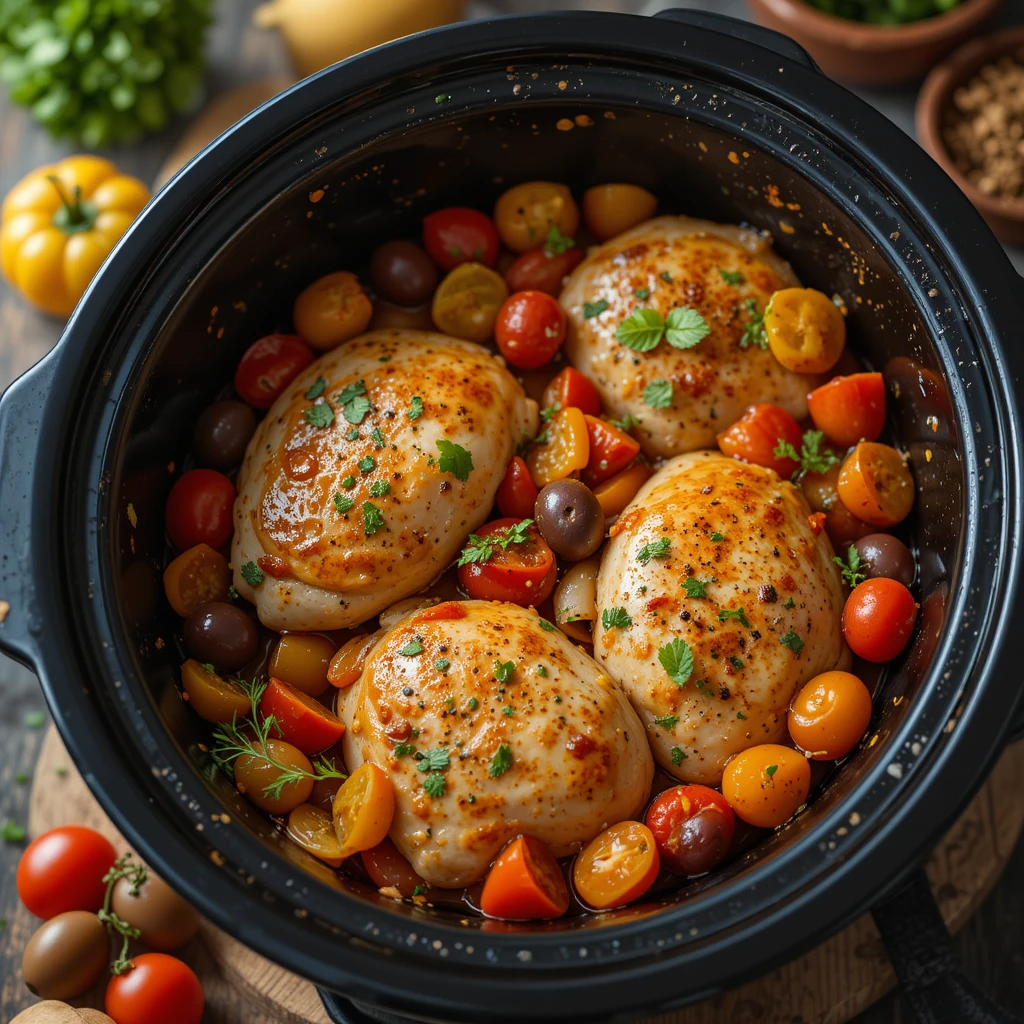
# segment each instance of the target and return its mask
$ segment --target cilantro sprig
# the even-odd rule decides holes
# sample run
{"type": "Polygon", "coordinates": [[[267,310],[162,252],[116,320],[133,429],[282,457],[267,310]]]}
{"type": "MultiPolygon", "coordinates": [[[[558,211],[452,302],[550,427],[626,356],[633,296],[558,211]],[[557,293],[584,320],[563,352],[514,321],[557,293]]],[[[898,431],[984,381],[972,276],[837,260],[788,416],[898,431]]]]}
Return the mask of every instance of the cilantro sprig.
{"type": "Polygon", "coordinates": [[[840,568],[842,578],[852,590],[860,583],[867,579],[867,574],[860,569],[863,563],[858,549],[854,545],[850,545],[847,550],[846,557],[834,556],[833,560],[840,568]]]}
{"type": "Polygon", "coordinates": [[[830,448],[821,449],[825,438],[824,432],[816,430],[809,430],[803,433],[800,452],[797,452],[793,444],[780,437],[773,453],[778,459],[787,458],[796,461],[799,465],[790,478],[796,484],[809,473],[824,474],[839,461],[838,457],[830,448]]]}
{"type": "Polygon", "coordinates": [[[481,537],[476,534],[471,534],[457,562],[458,567],[473,563],[484,563],[490,560],[497,549],[506,550],[513,544],[522,544],[529,540],[528,529],[533,523],[533,519],[524,519],[514,525],[495,531],[486,537],[481,537]]]}

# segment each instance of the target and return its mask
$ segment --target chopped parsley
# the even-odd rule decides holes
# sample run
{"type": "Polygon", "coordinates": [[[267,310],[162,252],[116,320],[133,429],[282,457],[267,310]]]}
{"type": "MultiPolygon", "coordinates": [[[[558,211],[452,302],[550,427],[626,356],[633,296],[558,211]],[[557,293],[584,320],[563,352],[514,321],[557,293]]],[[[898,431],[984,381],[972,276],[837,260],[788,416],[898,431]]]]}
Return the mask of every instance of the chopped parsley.
{"type": "Polygon", "coordinates": [[[408,420],[416,420],[423,414],[424,408],[422,397],[418,395],[413,395],[408,413],[408,420]]]}
{"type": "Polygon", "coordinates": [[[713,531],[710,535],[710,540],[715,543],[719,543],[725,540],[725,535],[719,531],[713,531]]]}
{"type": "Polygon", "coordinates": [[[397,758],[401,758],[402,756],[411,755],[416,753],[416,749],[414,745],[409,743],[400,743],[392,749],[392,755],[397,758]]]}
{"type": "Polygon", "coordinates": [[[742,285],[745,281],[745,277],[741,272],[735,271],[730,271],[720,268],[719,272],[724,281],[728,284],[735,286],[742,285]]]}
{"type": "Polygon", "coordinates": [[[743,607],[736,609],[720,609],[718,612],[718,618],[721,623],[730,620],[739,620],[741,624],[747,628],[752,628],[743,607]]]}
{"type": "Polygon", "coordinates": [[[821,449],[825,436],[822,431],[808,430],[803,435],[800,452],[789,442],[780,437],[773,453],[777,458],[787,458],[798,462],[798,467],[791,477],[793,482],[798,482],[809,473],[824,474],[840,460],[830,448],[821,449]]]}
{"type": "Polygon", "coordinates": [[[621,419],[608,419],[608,423],[624,431],[628,431],[634,427],[639,425],[640,421],[634,414],[627,414],[621,419]]]}
{"type": "Polygon", "coordinates": [[[253,561],[249,561],[243,565],[240,570],[242,576],[246,583],[253,587],[260,585],[263,581],[265,575],[262,569],[253,561]]]}
{"type": "Polygon", "coordinates": [[[450,94],[442,93],[435,96],[435,104],[439,105],[444,104],[450,102],[452,98],[450,94]]]}
{"type": "Polygon", "coordinates": [[[468,702],[468,707],[471,712],[476,710],[479,706],[479,700],[475,697],[471,697],[468,702]]]}
{"type": "Polygon", "coordinates": [[[344,514],[350,511],[353,507],[355,503],[353,499],[340,493],[334,494],[334,502],[335,508],[338,514],[344,514]]]}
{"type": "Polygon", "coordinates": [[[382,480],[377,480],[372,483],[369,489],[369,493],[371,497],[383,497],[389,494],[391,489],[389,482],[382,480]]]}
{"type": "Polygon", "coordinates": [[[730,656],[728,660],[734,669],[738,671],[742,670],[744,667],[744,663],[739,657],[735,656],[730,656]]]}
{"type": "Polygon", "coordinates": [[[361,435],[357,427],[352,427],[345,436],[349,441],[359,439],[361,435]]]}
{"type": "Polygon", "coordinates": [[[694,658],[690,646],[680,638],[676,638],[658,650],[658,660],[669,677],[679,687],[685,686],[692,674],[694,666],[694,658]]]}
{"type": "Polygon", "coordinates": [[[492,758],[489,767],[489,775],[493,778],[497,778],[503,775],[512,767],[513,761],[511,746],[506,743],[500,744],[492,758]]]}
{"type": "Polygon", "coordinates": [[[350,489],[355,486],[356,481],[354,476],[350,475],[343,478],[342,482],[342,486],[347,489],[350,489]]]}
{"type": "Polygon", "coordinates": [[[310,425],[320,428],[325,428],[331,425],[334,421],[334,412],[331,406],[325,401],[316,404],[305,411],[305,419],[310,425]]]}
{"type": "Polygon", "coordinates": [[[604,299],[600,299],[596,302],[584,302],[583,307],[583,315],[585,319],[589,319],[598,316],[609,308],[608,302],[604,299]]]}
{"type": "Polygon", "coordinates": [[[672,383],[664,379],[656,379],[646,386],[643,393],[643,400],[650,407],[656,409],[663,409],[670,408],[672,404],[674,391],[672,383]]]}
{"type": "Polygon", "coordinates": [[[670,756],[672,763],[676,766],[680,765],[683,760],[687,759],[687,755],[679,746],[673,746],[670,751],[670,756]]]}
{"type": "Polygon", "coordinates": [[[795,603],[792,597],[791,597],[784,603],[783,607],[787,609],[792,609],[795,607],[795,603]]]}
{"type": "Polygon", "coordinates": [[[305,393],[305,397],[310,400],[314,400],[322,395],[326,386],[326,380],[320,375],[305,393]]]}
{"type": "Polygon", "coordinates": [[[371,439],[376,449],[381,449],[385,447],[386,443],[385,439],[379,427],[375,427],[371,434],[371,439]]]}
{"type": "Polygon", "coordinates": [[[753,345],[763,349],[768,349],[768,341],[764,326],[764,314],[758,311],[756,301],[752,298],[748,298],[744,304],[749,318],[743,329],[739,344],[742,349],[746,349],[753,345]]]}
{"type": "Polygon", "coordinates": [[[742,712],[738,711],[735,717],[739,720],[746,721],[748,717],[742,712]]]}
{"type": "Polygon", "coordinates": [[[357,465],[361,472],[361,473],[366,474],[372,472],[376,467],[376,459],[371,455],[367,455],[360,459],[357,465]]]}
{"type": "Polygon", "coordinates": [[[672,283],[673,279],[671,275],[668,271],[664,271],[659,275],[661,279],[667,283],[672,283]]]}
{"type": "Polygon", "coordinates": [[[515,663],[512,661],[502,662],[499,660],[495,660],[494,665],[494,674],[497,681],[503,684],[508,682],[511,678],[515,670],[515,663]]]}
{"type": "Polygon", "coordinates": [[[655,541],[647,543],[641,548],[636,557],[637,561],[645,566],[652,558],[659,559],[668,557],[671,540],[667,537],[662,537],[655,541]]]}
{"type": "Polygon", "coordinates": [[[452,473],[458,480],[465,482],[474,467],[472,455],[469,451],[461,446],[446,439],[437,439],[436,445],[439,452],[439,467],[441,472],[452,473]]]}
{"type": "Polygon", "coordinates": [[[412,892],[410,897],[414,899],[425,894],[427,890],[427,887],[425,883],[417,883],[412,892]]]}
{"type": "Polygon", "coordinates": [[[855,588],[859,583],[867,579],[867,574],[861,571],[862,560],[859,551],[853,544],[847,548],[846,560],[839,556],[834,556],[833,560],[840,568],[843,579],[851,588],[855,588]]]}
{"type": "Polygon", "coordinates": [[[461,566],[472,563],[483,563],[489,561],[498,547],[506,551],[510,545],[525,543],[529,538],[528,529],[533,523],[533,519],[525,519],[511,526],[496,531],[484,538],[472,533],[458,559],[457,565],[461,566]]]}
{"type": "Polygon", "coordinates": [[[540,411],[540,419],[542,423],[548,423],[552,418],[560,409],[560,404],[556,403],[555,405],[546,408],[540,411]]]}
{"type": "Polygon", "coordinates": [[[502,708],[504,716],[510,717],[515,714],[515,709],[512,705],[507,705],[502,708]]]}
{"type": "Polygon", "coordinates": [[[672,730],[679,720],[679,716],[674,714],[669,714],[657,718],[653,721],[656,725],[667,730],[672,730]]]}
{"type": "Polygon", "coordinates": [[[435,661],[434,666],[438,671],[446,671],[450,666],[450,661],[446,658],[441,658],[435,661]]]}
{"type": "Polygon", "coordinates": [[[804,642],[795,631],[790,630],[780,637],[780,643],[798,655],[800,654],[804,646],[804,642]]]}
{"type": "Polygon", "coordinates": [[[421,641],[417,638],[410,641],[405,645],[399,649],[398,654],[405,656],[414,656],[423,652],[424,647],[421,641]]]}
{"type": "Polygon", "coordinates": [[[385,520],[382,514],[378,508],[370,502],[364,502],[362,507],[364,526],[364,535],[370,536],[378,532],[385,527],[385,520]]]}
{"type": "Polygon", "coordinates": [[[640,287],[642,288],[637,288],[634,292],[635,297],[640,300],[644,300],[648,299],[650,295],[650,290],[644,287],[640,287]]]}
{"type": "Polygon", "coordinates": [[[551,632],[556,632],[558,628],[549,621],[543,618],[539,618],[539,623],[540,627],[546,631],[551,632]]]}
{"type": "Polygon", "coordinates": [[[439,771],[448,768],[450,764],[449,750],[445,748],[435,748],[424,753],[418,764],[418,770],[425,772],[439,771]]]}
{"type": "Polygon", "coordinates": [[[548,670],[546,666],[542,664],[538,664],[535,668],[534,672],[537,676],[546,678],[548,675],[548,670]]]}
{"type": "Polygon", "coordinates": [[[624,607],[605,608],[602,612],[602,623],[603,627],[606,631],[614,628],[626,629],[632,625],[632,618],[624,607]]]}
{"type": "Polygon", "coordinates": [[[547,252],[553,254],[561,254],[573,247],[575,243],[573,239],[563,234],[556,225],[552,225],[548,232],[543,248],[547,252]]]}
{"type": "Polygon", "coordinates": [[[717,581],[713,577],[703,580],[689,576],[681,583],[684,589],[687,597],[694,598],[703,598],[707,596],[706,586],[717,581]]]}
{"type": "Polygon", "coordinates": [[[432,798],[438,798],[444,795],[447,789],[447,785],[445,777],[439,772],[434,771],[429,773],[424,780],[423,785],[424,791],[432,798]]]}
{"type": "Polygon", "coordinates": [[[345,419],[352,424],[359,424],[370,410],[371,404],[368,398],[364,381],[360,380],[346,386],[338,397],[345,419]]]}
{"type": "Polygon", "coordinates": [[[704,318],[697,310],[690,307],[674,307],[665,319],[656,309],[638,307],[617,326],[615,334],[620,343],[634,351],[647,352],[657,347],[663,337],[672,346],[679,349],[688,349],[695,346],[710,333],[710,328],[704,318]]]}

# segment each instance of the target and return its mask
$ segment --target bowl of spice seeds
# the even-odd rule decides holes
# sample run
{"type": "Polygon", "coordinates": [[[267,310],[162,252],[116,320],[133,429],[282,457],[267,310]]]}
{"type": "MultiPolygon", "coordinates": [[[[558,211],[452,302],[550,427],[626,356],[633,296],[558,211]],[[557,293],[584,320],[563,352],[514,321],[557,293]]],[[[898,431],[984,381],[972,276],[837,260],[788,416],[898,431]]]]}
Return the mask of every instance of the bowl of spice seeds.
{"type": "Polygon", "coordinates": [[[918,98],[916,114],[918,136],[922,144],[957,183],[1002,240],[1014,244],[1024,244],[1024,26],[1018,26],[966,43],[929,74],[918,98]]]}

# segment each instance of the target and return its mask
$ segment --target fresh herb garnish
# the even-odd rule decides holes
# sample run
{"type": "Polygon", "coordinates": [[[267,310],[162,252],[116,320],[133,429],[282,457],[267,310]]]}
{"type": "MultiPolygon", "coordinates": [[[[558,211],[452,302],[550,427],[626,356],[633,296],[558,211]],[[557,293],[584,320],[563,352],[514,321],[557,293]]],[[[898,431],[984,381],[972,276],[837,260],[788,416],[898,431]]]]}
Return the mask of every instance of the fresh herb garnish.
{"type": "Polygon", "coordinates": [[[795,603],[792,597],[791,597],[784,603],[783,607],[787,609],[792,609],[795,607],[795,603]]]}
{"type": "Polygon", "coordinates": [[[369,489],[369,493],[371,497],[383,497],[389,495],[391,488],[389,482],[382,480],[376,480],[371,485],[369,489]]]}
{"type": "Polygon", "coordinates": [[[671,542],[669,537],[662,537],[655,541],[647,543],[641,548],[636,557],[637,561],[645,565],[652,559],[659,559],[668,557],[671,542]]]}
{"type": "Polygon", "coordinates": [[[739,657],[735,656],[730,656],[728,660],[734,669],[738,671],[742,670],[744,667],[744,663],[739,657]]]}
{"type": "Polygon", "coordinates": [[[316,404],[306,410],[304,415],[307,422],[314,427],[325,428],[331,425],[334,421],[334,412],[331,406],[325,401],[316,404]]]}
{"type": "Polygon", "coordinates": [[[385,520],[380,510],[370,502],[364,502],[362,507],[364,528],[364,535],[371,536],[385,527],[385,520]]]}
{"type": "Polygon", "coordinates": [[[609,303],[604,299],[600,299],[595,302],[584,302],[583,307],[583,313],[584,319],[589,319],[598,316],[609,308],[609,303]]]}
{"type": "Polygon", "coordinates": [[[619,628],[623,629],[628,628],[632,625],[632,618],[624,607],[615,607],[611,608],[607,608],[602,611],[602,624],[605,631],[615,628],[619,628]]]}
{"type": "Polygon", "coordinates": [[[253,561],[249,561],[241,566],[240,572],[245,582],[252,587],[257,587],[263,582],[265,575],[262,569],[253,561]]]}
{"type": "Polygon", "coordinates": [[[634,414],[626,414],[622,419],[608,419],[607,422],[613,426],[627,432],[634,427],[639,425],[640,421],[634,414]]]}
{"type": "Polygon", "coordinates": [[[765,767],[764,772],[768,780],[762,783],[762,789],[770,783],[774,784],[773,779],[778,770],[778,764],[772,764],[765,767]]]}
{"type": "Polygon", "coordinates": [[[350,489],[355,486],[356,481],[354,476],[350,475],[343,478],[342,482],[342,486],[347,489],[350,489]]]}
{"type": "Polygon", "coordinates": [[[747,717],[742,711],[738,711],[735,717],[739,720],[746,721],[747,717]]]}
{"type": "Polygon", "coordinates": [[[408,420],[416,420],[423,414],[424,408],[422,397],[418,395],[414,395],[411,401],[408,416],[408,420]]]}
{"type": "Polygon", "coordinates": [[[826,435],[821,431],[809,430],[803,433],[801,448],[799,454],[791,443],[780,438],[773,454],[778,458],[792,459],[799,464],[791,479],[795,484],[809,473],[824,474],[840,460],[830,448],[821,449],[826,435]]]}
{"type": "Polygon", "coordinates": [[[376,467],[376,459],[371,455],[367,455],[360,459],[357,465],[362,474],[367,474],[373,471],[376,467]]]}
{"type": "Polygon", "coordinates": [[[672,283],[673,279],[671,275],[668,271],[664,271],[659,275],[661,279],[667,283],[672,283]]]}
{"type": "Polygon", "coordinates": [[[344,417],[347,421],[353,424],[359,424],[370,410],[371,404],[368,398],[365,383],[362,379],[346,386],[338,397],[344,417]]]}
{"type": "Polygon", "coordinates": [[[398,654],[405,656],[415,656],[423,652],[424,648],[423,643],[417,638],[415,638],[398,650],[398,654]]]}
{"type": "Polygon", "coordinates": [[[620,343],[635,352],[647,352],[656,348],[664,335],[665,327],[665,320],[658,311],[650,308],[638,307],[616,327],[615,336],[620,343]]]}
{"type": "Polygon", "coordinates": [[[435,748],[424,753],[417,766],[419,771],[424,772],[439,771],[448,768],[450,764],[450,758],[448,749],[444,748],[435,748]]]}
{"type": "Polygon", "coordinates": [[[479,702],[476,697],[471,697],[468,702],[467,706],[471,712],[476,710],[479,706],[479,702]]]}
{"type": "Polygon", "coordinates": [[[397,758],[401,758],[402,756],[411,755],[416,753],[416,746],[410,743],[399,743],[392,749],[392,755],[397,758]]]}
{"type": "Polygon", "coordinates": [[[515,663],[512,661],[502,662],[499,660],[495,660],[494,665],[494,672],[495,678],[498,682],[503,684],[508,682],[511,678],[515,670],[515,663]]]}
{"type": "Polygon", "coordinates": [[[846,559],[834,555],[833,560],[840,568],[842,577],[851,589],[856,587],[859,583],[867,579],[867,574],[861,571],[862,560],[859,551],[854,545],[850,545],[847,550],[846,559]]]}
{"type": "Polygon", "coordinates": [[[678,687],[683,687],[691,677],[694,666],[694,658],[690,646],[680,638],[676,638],[658,650],[658,660],[670,678],[678,687]]]}
{"type": "Polygon", "coordinates": [[[305,397],[310,400],[314,400],[322,395],[326,386],[326,379],[319,375],[318,377],[305,393],[305,397]]]}
{"type": "Polygon", "coordinates": [[[461,446],[446,439],[437,439],[436,445],[439,452],[439,467],[442,472],[452,473],[458,480],[465,482],[474,467],[472,455],[469,451],[461,446]]]}
{"type": "Polygon", "coordinates": [[[678,349],[689,349],[694,347],[710,333],[710,327],[702,315],[695,309],[688,307],[678,307],[671,310],[666,321],[665,337],[669,344],[678,349]]]}
{"type": "Polygon", "coordinates": [[[427,795],[433,798],[438,798],[442,796],[446,793],[447,785],[444,775],[436,771],[428,774],[424,780],[423,784],[423,788],[427,795]]]}
{"type": "Polygon", "coordinates": [[[681,583],[684,589],[687,597],[694,598],[703,598],[707,596],[706,586],[717,581],[713,577],[703,580],[689,576],[681,583]]]}
{"type": "Polygon", "coordinates": [[[382,449],[387,445],[383,434],[379,427],[375,427],[371,433],[371,439],[376,449],[382,449]]]}
{"type": "Polygon", "coordinates": [[[417,884],[412,891],[410,898],[414,899],[424,895],[427,891],[427,885],[424,883],[417,883],[417,884]]]}
{"type": "Polygon", "coordinates": [[[548,423],[551,419],[560,409],[560,404],[556,403],[555,405],[545,408],[540,411],[540,419],[542,423],[548,423]]]}
{"type": "Polygon", "coordinates": [[[780,643],[785,646],[799,656],[804,646],[804,642],[795,631],[790,630],[780,637],[780,643]]]}
{"type": "Polygon", "coordinates": [[[640,300],[644,300],[648,299],[650,295],[650,291],[646,287],[643,287],[635,289],[634,294],[635,297],[640,300]]]}
{"type": "Polygon", "coordinates": [[[513,761],[511,746],[506,743],[500,744],[492,758],[489,767],[489,775],[493,778],[497,778],[503,775],[512,767],[513,761]]]}
{"type": "Polygon", "coordinates": [[[25,829],[18,825],[12,820],[7,819],[0,828],[0,837],[6,843],[18,843],[23,842],[26,838],[26,833],[25,829]]]}
{"type": "Polygon", "coordinates": [[[667,730],[672,730],[679,720],[679,716],[674,714],[669,714],[654,719],[654,723],[658,726],[667,730]]]}
{"type": "Polygon", "coordinates": [[[37,729],[42,727],[45,722],[45,717],[43,713],[39,711],[30,711],[25,713],[24,718],[24,722],[27,727],[37,729]]]}
{"type": "Polygon", "coordinates": [[[719,543],[725,540],[725,535],[719,531],[713,531],[710,535],[710,540],[715,543],[719,543]]]}
{"type": "Polygon", "coordinates": [[[752,628],[743,607],[736,609],[720,609],[718,612],[718,618],[721,623],[730,620],[739,620],[741,624],[747,628],[752,628]]]}
{"type": "Polygon", "coordinates": [[[528,529],[533,523],[533,519],[525,519],[511,526],[495,531],[486,537],[471,534],[456,564],[460,566],[472,563],[483,563],[489,561],[498,547],[506,551],[510,545],[524,543],[529,540],[528,529]]]}
{"type": "Polygon", "coordinates": [[[677,746],[673,746],[670,751],[670,758],[674,766],[679,766],[683,760],[687,759],[687,754],[682,749],[677,746]]]}
{"type": "Polygon", "coordinates": [[[662,379],[656,379],[646,386],[643,393],[643,400],[650,407],[656,409],[665,409],[672,406],[674,389],[670,381],[662,379]]]}
{"type": "Polygon", "coordinates": [[[557,627],[547,620],[542,617],[538,619],[539,626],[546,631],[551,632],[557,632],[557,627]]]}
{"type": "Polygon", "coordinates": [[[753,345],[763,349],[768,349],[768,341],[764,326],[764,314],[758,311],[756,301],[752,298],[748,298],[745,303],[745,307],[748,314],[748,320],[744,327],[739,343],[740,347],[744,350],[753,345]]]}
{"type": "Polygon", "coordinates": [[[334,494],[334,502],[335,508],[338,514],[344,514],[351,510],[355,504],[353,499],[340,493],[334,494]]]}
{"type": "Polygon", "coordinates": [[[745,276],[740,272],[720,269],[720,274],[724,281],[729,284],[735,286],[742,285],[745,281],[745,276]]]}
{"type": "Polygon", "coordinates": [[[543,248],[547,252],[553,254],[561,254],[573,247],[575,243],[573,239],[564,235],[556,225],[552,225],[548,232],[543,248]]]}
{"type": "Polygon", "coordinates": [[[506,705],[502,709],[504,716],[510,717],[514,715],[515,711],[514,706],[506,705]]]}

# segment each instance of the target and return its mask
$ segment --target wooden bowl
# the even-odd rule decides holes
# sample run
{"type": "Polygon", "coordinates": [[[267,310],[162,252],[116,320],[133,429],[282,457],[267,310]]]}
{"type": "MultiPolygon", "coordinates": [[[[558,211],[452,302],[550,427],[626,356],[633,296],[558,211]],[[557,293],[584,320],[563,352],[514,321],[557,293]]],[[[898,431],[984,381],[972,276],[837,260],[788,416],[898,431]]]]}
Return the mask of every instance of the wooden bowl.
{"type": "Polygon", "coordinates": [[[887,85],[923,77],[936,61],[964,39],[978,31],[997,11],[1004,0],[965,0],[951,11],[902,26],[887,27],[868,24],[826,14],[803,0],[748,0],[749,7],[762,24],[791,37],[806,49],[826,74],[831,77],[865,85],[887,85]]]}
{"type": "Polygon", "coordinates": [[[956,166],[942,138],[943,121],[956,89],[972,78],[981,67],[1024,47],[1024,26],[1003,29],[991,35],[971,41],[959,48],[944,62],[933,69],[922,86],[916,105],[916,127],[919,141],[965,193],[1002,241],[1012,244],[1024,244],[1024,199],[1008,200],[992,196],[982,191],[965,177],[956,166]]]}

